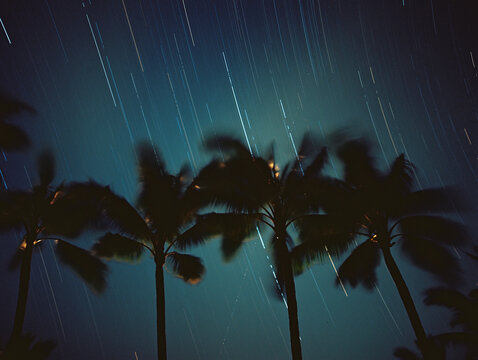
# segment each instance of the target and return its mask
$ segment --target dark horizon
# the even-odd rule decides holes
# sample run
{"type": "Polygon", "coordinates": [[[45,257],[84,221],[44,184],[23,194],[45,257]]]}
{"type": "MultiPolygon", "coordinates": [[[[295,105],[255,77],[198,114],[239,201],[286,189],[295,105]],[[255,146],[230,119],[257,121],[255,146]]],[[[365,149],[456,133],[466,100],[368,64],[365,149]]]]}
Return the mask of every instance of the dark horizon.
{"type": "MultiPolygon", "coordinates": [[[[33,144],[27,151],[3,151],[0,160],[0,189],[27,189],[37,182],[35,158],[42,149],[51,148],[57,161],[57,175],[53,183],[94,179],[134,203],[139,192],[135,145],[142,140],[158,145],[169,171],[176,174],[184,163],[196,173],[212,158],[201,143],[210,135],[227,133],[239,139],[254,152],[264,156],[273,141],[280,166],[295,158],[303,133],[315,133],[320,146],[330,146],[333,133],[346,127],[351,135],[371,138],[376,161],[383,170],[402,152],[417,167],[418,188],[455,186],[471,200],[478,198],[477,135],[478,45],[473,2],[452,3],[440,0],[419,4],[407,0],[379,1],[259,1],[121,0],[64,2],[55,0],[23,0],[0,4],[1,91],[34,107],[38,114],[21,114],[8,121],[25,129],[33,144]]],[[[192,287],[165,273],[167,343],[169,359],[290,359],[287,308],[267,290],[272,281],[270,253],[257,237],[247,243],[231,263],[223,263],[217,240],[187,252],[202,257],[206,270],[204,281],[192,287]]],[[[34,261],[24,330],[40,339],[58,342],[51,359],[155,359],[156,353],[154,262],[147,256],[138,264],[110,263],[106,292],[96,297],[69,269],[57,265],[51,246],[44,246],[34,261]]],[[[395,347],[407,347],[416,351],[413,332],[396,290],[382,262],[376,290],[335,286],[336,275],[330,259],[295,277],[303,359],[391,359],[395,347]]],[[[436,279],[415,267],[394,249],[396,258],[428,333],[433,334],[449,331],[450,311],[423,304],[423,291],[440,284],[436,279]]],[[[17,296],[18,272],[7,272],[7,266],[23,234],[13,232],[0,235],[4,247],[0,259],[2,285],[0,341],[3,345],[10,335],[17,296]]],[[[460,249],[457,254],[466,279],[460,290],[466,294],[476,286],[475,265],[460,249]]],[[[476,210],[455,217],[467,226],[473,243],[478,226],[476,210]]],[[[91,230],[73,242],[88,250],[100,233],[91,230]]],[[[342,166],[334,153],[326,171],[331,176],[342,176],[342,166]]],[[[332,262],[338,268],[352,249],[332,262]]],[[[270,234],[265,232],[263,242],[267,244],[270,234]]]]}

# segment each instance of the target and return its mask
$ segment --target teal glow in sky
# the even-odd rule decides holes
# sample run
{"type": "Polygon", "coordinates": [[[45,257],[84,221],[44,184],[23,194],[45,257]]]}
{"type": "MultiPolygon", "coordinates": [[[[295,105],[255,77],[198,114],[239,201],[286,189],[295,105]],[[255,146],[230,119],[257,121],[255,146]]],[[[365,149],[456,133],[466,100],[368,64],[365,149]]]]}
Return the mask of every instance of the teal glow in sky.
{"type": "MultiPolygon", "coordinates": [[[[138,189],[134,143],[147,139],[159,147],[172,173],[188,162],[197,172],[211,157],[200,145],[206,136],[218,133],[235,135],[260,154],[274,140],[280,164],[296,157],[295,148],[305,131],[313,131],[326,146],[326,135],[346,125],[354,133],[367,135],[376,143],[375,155],[383,167],[403,152],[417,167],[421,187],[456,184],[474,199],[478,198],[477,136],[478,46],[476,39],[478,31],[470,0],[455,4],[442,0],[419,4],[415,1],[273,0],[17,0],[0,4],[0,88],[35,107],[39,115],[18,117],[32,138],[33,148],[25,153],[5,153],[0,159],[3,188],[27,188],[35,179],[34,153],[48,145],[56,153],[58,168],[56,182],[94,178],[134,202],[138,189]]],[[[207,269],[205,280],[193,287],[165,274],[168,358],[172,359],[289,359],[288,319],[284,303],[270,296],[271,275],[269,253],[258,238],[248,243],[233,262],[224,265],[216,241],[191,252],[202,257],[207,269]]],[[[68,269],[58,267],[50,247],[45,245],[34,261],[25,329],[43,339],[54,339],[58,344],[52,359],[137,359],[153,359],[156,355],[154,264],[148,257],[139,264],[110,263],[108,288],[102,296],[93,295],[68,269]]],[[[335,271],[329,260],[296,278],[298,307],[304,359],[389,359],[396,346],[414,347],[414,336],[398,294],[385,268],[380,268],[379,285],[374,291],[335,287],[335,271]]],[[[448,330],[449,312],[423,305],[422,291],[437,284],[434,279],[410,265],[397,253],[397,260],[428,331],[433,334],[448,330]]],[[[0,332],[3,342],[11,331],[19,274],[1,270],[0,332]]],[[[21,234],[12,233],[1,237],[0,266],[5,270],[21,234]]],[[[473,288],[473,264],[464,256],[461,264],[470,276],[464,290],[473,288]]],[[[477,230],[477,212],[461,217],[471,230],[477,230]]],[[[98,234],[88,233],[76,242],[89,248],[98,234]]],[[[334,259],[337,267],[344,259],[334,259]]]]}

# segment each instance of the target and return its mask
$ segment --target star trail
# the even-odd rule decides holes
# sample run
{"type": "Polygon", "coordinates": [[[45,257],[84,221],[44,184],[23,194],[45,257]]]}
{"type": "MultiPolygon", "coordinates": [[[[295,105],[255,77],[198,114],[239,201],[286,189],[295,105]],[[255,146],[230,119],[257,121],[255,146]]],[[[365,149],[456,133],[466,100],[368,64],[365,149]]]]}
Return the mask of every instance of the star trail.
{"type": "MultiPolygon", "coordinates": [[[[16,0],[0,4],[0,90],[34,107],[37,114],[17,114],[7,122],[25,128],[33,143],[29,151],[4,151],[0,159],[0,191],[31,188],[37,181],[35,153],[47,147],[52,149],[58,166],[54,183],[94,180],[109,186],[134,205],[138,191],[136,144],[142,140],[157,146],[170,172],[175,174],[187,163],[195,176],[213,155],[204,148],[204,140],[215,134],[229,134],[243,141],[250,153],[265,156],[273,143],[279,174],[289,160],[297,160],[303,174],[298,142],[306,131],[315,135],[317,148],[328,146],[332,150],[326,171],[329,176],[342,176],[343,170],[333,150],[334,136],[349,134],[371,138],[374,155],[380,168],[387,168],[402,152],[417,167],[413,174],[417,188],[455,186],[475,203],[478,198],[478,71],[476,64],[478,28],[473,1],[331,0],[16,0]]],[[[165,272],[167,346],[169,359],[290,359],[286,296],[273,294],[276,275],[268,242],[270,231],[258,228],[233,260],[225,264],[220,253],[220,241],[213,240],[190,251],[203,259],[206,270],[205,279],[195,287],[184,283],[165,272]]],[[[139,264],[109,263],[107,288],[102,295],[93,294],[71,271],[59,265],[51,245],[42,244],[40,256],[33,260],[25,330],[43,340],[51,339],[58,343],[50,359],[154,359],[156,355],[156,317],[153,260],[146,255],[139,264]]],[[[327,249],[323,260],[295,278],[303,359],[390,359],[396,347],[416,348],[409,320],[389,274],[379,270],[378,283],[369,291],[343,283],[337,271],[350,251],[338,259],[327,249]]],[[[7,271],[9,261],[23,235],[19,230],[1,234],[0,344],[9,339],[16,304],[19,271],[7,271]]],[[[439,282],[414,266],[398,251],[395,256],[429,334],[449,331],[450,314],[445,310],[424,305],[422,293],[439,282]]],[[[476,285],[476,265],[457,247],[454,254],[464,270],[466,282],[459,288],[466,292],[476,285]]],[[[477,210],[452,218],[467,226],[472,235],[478,229],[477,210]]],[[[73,243],[89,249],[99,234],[91,229],[73,243]]]]}

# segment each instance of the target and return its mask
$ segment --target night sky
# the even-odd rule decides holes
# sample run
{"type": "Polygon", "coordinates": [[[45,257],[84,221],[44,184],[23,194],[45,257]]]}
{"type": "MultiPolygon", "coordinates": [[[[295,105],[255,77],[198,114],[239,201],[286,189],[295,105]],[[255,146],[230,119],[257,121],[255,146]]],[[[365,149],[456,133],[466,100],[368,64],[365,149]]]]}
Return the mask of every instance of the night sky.
{"type": "MultiPolygon", "coordinates": [[[[315,132],[323,145],[329,144],[328,134],[347,126],[352,134],[368,136],[374,142],[376,159],[383,168],[402,152],[417,166],[418,187],[457,185],[474,203],[478,197],[478,24],[472,0],[104,0],[5,0],[0,3],[0,89],[34,106],[38,115],[21,115],[14,120],[27,130],[34,143],[30,151],[0,154],[1,189],[29,188],[36,180],[35,153],[48,146],[56,154],[58,171],[55,183],[93,179],[112,188],[133,203],[138,190],[135,145],[140,140],[151,141],[160,148],[169,170],[176,173],[187,162],[196,172],[212,157],[201,145],[203,139],[218,132],[236,136],[260,154],[274,140],[280,164],[292,159],[304,132],[315,132]]],[[[222,260],[217,240],[190,252],[202,257],[208,273],[198,286],[191,286],[169,274],[165,274],[168,355],[170,359],[290,359],[287,311],[284,303],[271,296],[270,254],[258,238],[246,244],[236,258],[226,265],[222,260]]],[[[154,261],[146,256],[140,264],[109,263],[108,287],[104,294],[94,295],[70,270],[57,263],[50,246],[45,246],[35,255],[24,331],[58,342],[52,359],[153,359],[156,355],[156,333],[154,261]]],[[[335,271],[329,260],[296,278],[299,319],[304,359],[390,359],[396,346],[415,348],[413,331],[392,280],[382,262],[378,287],[372,291],[335,287],[335,271]]],[[[449,330],[449,312],[423,305],[423,290],[439,284],[431,276],[413,267],[402,257],[398,248],[393,250],[426,328],[431,335],[449,330]]],[[[23,233],[1,235],[0,270],[0,335],[3,343],[10,335],[16,300],[19,273],[5,270],[23,233]]],[[[460,289],[466,292],[477,285],[476,266],[458,251],[467,280],[460,289]]],[[[476,212],[460,214],[472,234],[478,230],[476,212]]],[[[91,231],[74,242],[88,249],[99,234],[91,231]]],[[[328,167],[329,174],[342,173],[338,161],[328,167]]],[[[338,268],[345,257],[333,261],[338,268]]],[[[270,235],[263,233],[265,244],[270,235]]]]}

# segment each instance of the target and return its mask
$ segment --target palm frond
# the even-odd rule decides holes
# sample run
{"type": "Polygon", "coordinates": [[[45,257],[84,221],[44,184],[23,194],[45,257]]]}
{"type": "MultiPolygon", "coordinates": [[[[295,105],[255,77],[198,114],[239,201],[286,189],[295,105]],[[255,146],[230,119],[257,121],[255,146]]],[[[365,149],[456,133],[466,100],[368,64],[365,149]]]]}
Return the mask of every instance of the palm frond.
{"type": "Polygon", "coordinates": [[[128,201],[113,192],[109,187],[105,187],[93,181],[88,182],[72,183],[67,185],[57,193],[52,201],[47,213],[44,218],[46,230],[48,232],[70,237],[76,237],[84,230],[88,228],[105,229],[113,228],[121,233],[130,235],[140,239],[145,239],[149,237],[150,231],[146,223],[133,206],[128,203],[128,201]]]}
{"type": "Polygon", "coordinates": [[[232,157],[247,158],[252,156],[249,150],[241,141],[234,137],[223,135],[218,136],[213,136],[206,139],[205,144],[206,149],[212,151],[220,151],[227,154],[234,156],[232,157]]]}
{"type": "Polygon", "coordinates": [[[24,130],[18,126],[1,122],[0,123],[0,147],[6,151],[19,150],[23,150],[28,148],[31,144],[30,138],[24,130]]]}
{"type": "Polygon", "coordinates": [[[247,241],[254,232],[257,221],[257,214],[242,214],[230,213],[228,214],[218,214],[214,215],[221,226],[221,232],[222,238],[221,249],[223,258],[226,262],[231,260],[237,252],[243,242],[247,241]]]}
{"type": "Polygon", "coordinates": [[[320,253],[327,247],[331,255],[337,257],[347,250],[354,238],[357,225],[353,218],[349,217],[345,214],[309,214],[301,217],[294,221],[294,225],[298,232],[300,241],[304,243],[310,243],[309,249],[317,249],[320,253]]]}
{"type": "Polygon", "coordinates": [[[478,301],[470,296],[470,298],[455,290],[441,287],[437,288],[433,288],[426,291],[426,295],[424,300],[425,304],[443,306],[453,311],[453,317],[450,323],[453,326],[461,325],[466,329],[478,332],[478,301]]]}
{"type": "Polygon", "coordinates": [[[195,256],[175,252],[171,252],[166,255],[166,265],[170,267],[173,272],[179,277],[185,281],[191,284],[197,284],[202,278],[205,272],[205,268],[200,258],[195,256]]]}
{"type": "Polygon", "coordinates": [[[144,251],[143,245],[137,241],[121,235],[108,232],[97,241],[92,248],[92,251],[96,256],[107,259],[112,259],[120,261],[132,262],[139,261],[144,251]]]}
{"type": "Polygon", "coordinates": [[[437,305],[444,306],[451,309],[456,309],[462,307],[467,306],[469,302],[465,295],[456,290],[442,287],[434,288],[426,290],[426,295],[424,300],[425,304],[430,305],[437,305]]]}
{"type": "Polygon", "coordinates": [[[302,176],[306,167],[306,163],[310,163],[310,159],[315,151],[316,149],[313,143],[311,135],[307,133],[305,133],[301,141],[301,143],[298,149],[296,159],[290,163],[290,168],[291,172],[300,173],[302,176]]]}
{"type": "Polygon", "coordinates": [[[90,182],[79,182],[71,183],[56,190],[51,197],[50,204],[43,215],[44,233],[55,234],[68,237],[76,237],[84,230],[90,227],[101,229],[106,228],[108,224],[103,213],[102,206],[107,189],[91,180],[90,182]]]}
{"type": "Polygon", "coordinates": [[[454,246],[463,245],[467,243],[469,239],[465,226],[459,223],[442,217],[423,215],[415,215],[400,219],[400,223],[401,231],[407,236],[425,238],[445,245],[454,246]]]}
{"type": "Polygon", "coordinates": [[[181,234],[177,236],[175,243],[175,248],[182,250],[195,246],[204,244],[209,239],[222,234],[224,230],[224,226],[220,222],[224,217],[216,213],[211,213],[207,214],[199,215],[196,218],[195,224],[181,234]]]}
{"type": "Polygon", "coordinates": [[[141,181],[153,179],[163,176],[167,173],[165,164],[162,158],[161,158],[159,150],[154,146],[147,142],[143,142],[138,144],[137,148],[139,155],[139,168],[141,181]]]}
{"type": "Polygon", "coordinates": [[[405,255],[409,258],[414,265],[424,270],[429,272],[440,280],[451,286],[456,286],[461,280],[460,266],[456,257],[451,255],[449,251],[440,245],[432,241],[425,237],[413,236],[407,236],[402,238],[401,243],[401,249],[405,255]]]}
{"type": "Polygon", "coordinates": [[[343,263],[338,270],[338,276],[342,281],[344,283],[350,283],[351,287],[355,287],[360,284],[364,286],[367,290],[372,290],[377,282],[376,269],[380,263],[380,249],[376,244],[371,241],[367,240],[356,248],[351,254],[343,263]]]}
{"type": "Polygon", "coordinates": [[[17,115],[23,112],[28,112],[34,114],[36,113],[35,109],[31,106],[24,102],[20,101],[14,99],[8,95],[0,91],[0,122],[5,120],[12,116],[17,115]]]}
{"type": "MultiPolygon", "coordinates": [[[[474,332],[447,332],[449,333],[444,333],[433,336],[434,339],[438,342],[445,345],[458,346],[463,346],[463,345],[468,347],[468,352],[475,355],[478,355],[478,333],[474,332]]],[[[475,359],[475,357],[467,358],[468,359],[475,359]]]]}
{"type": "Polygon", "coordinates": [[[53,153],[49,150],[45,150],[38,156],[37,161],[37,169],[39,177],[40,182],[40,186],[47,188],[53,180],[55,176],[55,161],[53,153]]]}
{"type": "MultiPolygon", "coordinates": [[[[437,341],[436,341],[435,337],[427,337],[427,343],[425,347],[424,351],[427,355],[427,359],[440,360],[446,360],[446,351],[444,345],[437,341]]],[[[417,355],[410,350],[402,347],[403,348],[396,348],[394,352],[394,356],[400,359],[405,360],[422,360],[423,358],[417,355]]]]}
{"type": "Polygon", "coordinates": [[[181,225],[182,221],[183,208],[180,200],[182,195],[183,182],[180,177],[176,177],[168,173],[157,149],[151,145],[143,143],[139,147],[139,171],[141,188],[137,203],[138,207],[145,215],[151,227],[155,229],[161,229],[162,232],[171,233],[181,225]]]}
{"type": "Polygon", "coordinates": [[[472,259],[476,261],[478,261],[478,247],[476,246],[472,247],[474,248],[474,253],[466,252],[465,253],[472,259]]]}
{"type": "Polygon", "coordinates": [[[326,252],[325,248],[312,241],[307,241],[293,247],[290,253],[291,261],[293,269],[295,275],[299,275],[303,273],[303,271],[316,261],[321,262],[326,258],[326,252]]]}
{"type": "Polygon", "coordinates": [[[127,200],[111,191],[108,186],[105,190],[106,192],[102,202],[100,204],[104,217],[109,224],[111,226],[123,234],[126,234],[138,239],[149,239],[151,235],[151,231],[148,225],[148,218],[144,219],[138,212],[133,205],[130,204],[127,200]]]}
{"type": "Polygon", "coordinates": [[[413,180],[413,176],[414,166],[409,160],[405,159],[405,155],[401,153],[394,161],[392,165],[389,173],[385,180],[386,184],[387,192],[396,196],[402,195],[408,193],[412,190],[413,180]]]}
{"type": "Polygon", "coordinates": [[[261,158],[249,158],[233,158],[225,162],[222,162],[214,160],[204,167],[194,181],[193,186],[198,190],[195,194],[197,198],[197,202],[203,205],[219,205],[224,206],[232,211],[245,212],[257,211],[260,207],[270,199],[272,195],[271,183],[273,182],[271,170],[265,160],[261,158]]]}
{"type": "Polygon", "coordinates": [[[365,139],[356,140],[349,140],[342,144],[337,150],[337,154],[344,166],[344,177],[346,182],[351,185],[360,187],[363,186],[373,186],[382,176],[375,166],[375,161],[371,154],[370,145],[365,139]]]}
{"type": "Polygon", "coordinates": [[[20,191],[4,191],[0,193],[0,232],[8,231],[22,226],[28,222],[30,216],[31,216],[35,200],[32,192],[20,191]]]}
{"type": "Polygon", "coordinates": [[[421,357],[416,354],[410,350],[406,348],[402,347],[395,349],[393,355],[397,358],[401,360],[422,360],[421,357]]]}
{"type": "Polygon", "coordinates": [[[473,210],[474,205],[469,200],[463,193],[462,191],[455,187],[447,186],[449,187],[434,188],[430,188],[423,190],[412,192],[404,195],[389,207],[389,214],[393,217],[398,217],[407,215],[420,214],[434,212],[434,213],[439,212],[454,213],[458,211],[468,211],[473,210]]]}
{"type": "Polygon", "coordinates": [[[305,177],[315,177],[319,176],[324,168],[328,161],[328,152],[326,148],[325,147],[321,149],[321,151],[316,156],[313,160],[311,164],[305,169],[304,174],[305,177]]]}
{"type": "Polygon", "coordinates": [[[8,264],[8,269],[9,271],[13,271],[17,269],[21,264],[23,260],[24,251],[20,249],[17,249],[10,259],[9,263],[8,264]]]}
{"type": "Polygon", "coordinates": [[[51,340],[45,340],[35,341],[35,337],[30,334],[24,334],[14,343],[10,342],[6,347],[3,353],[0,349],[0,359],[5,360],[47,360],[52,352],[56,346],[55,342],[51,340]]]}
{"type": "Polygon", "coordinates": [[[106,278],[107,266],[100,260],[88,251],[61,240],[56,240],[56,252],[61,262],[68,266],[79,276],[96,292],[100,293],[106,288],[106,278]]]}
{"type": "Polygon", "coordinates": [[[242,242],[238,241],[228,241],[223,238],[221,242],[221,251],[222,257],[225,262],[229,262],[235,257],[242,245],[242,242]]]}

